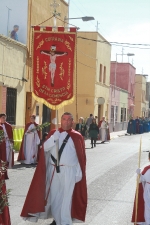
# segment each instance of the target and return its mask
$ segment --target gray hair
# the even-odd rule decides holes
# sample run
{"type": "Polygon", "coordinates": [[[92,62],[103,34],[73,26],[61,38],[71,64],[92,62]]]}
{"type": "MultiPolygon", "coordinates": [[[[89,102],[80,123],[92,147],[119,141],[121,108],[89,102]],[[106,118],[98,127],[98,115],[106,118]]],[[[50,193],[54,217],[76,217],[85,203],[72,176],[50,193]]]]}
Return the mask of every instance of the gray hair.
{"type": "Polygon", "coordinates": [[[61,117],[61,118],[65,115],[69,115],[72,119],[73,121],[73,115],[71,113],[67,112],[63,113],[63,115],[61,117]]]}

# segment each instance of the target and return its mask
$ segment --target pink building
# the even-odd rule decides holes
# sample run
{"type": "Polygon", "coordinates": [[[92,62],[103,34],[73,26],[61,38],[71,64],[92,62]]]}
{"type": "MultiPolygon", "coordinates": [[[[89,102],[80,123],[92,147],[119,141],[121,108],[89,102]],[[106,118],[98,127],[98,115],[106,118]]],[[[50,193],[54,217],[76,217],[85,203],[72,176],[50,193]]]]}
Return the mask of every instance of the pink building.
{"type": "Polygon", "coordinates": [[[134,66],[129,63],[122,63],[118,62],[114,61],[116,62],[111,62],[110,77],[110,84],[120,88],[127,91],[128,93],[128,102],[127,115],[128,117],[132,115],[134,115],[134,108],[135,90],[135,76],[136,70],[134,66]]]}

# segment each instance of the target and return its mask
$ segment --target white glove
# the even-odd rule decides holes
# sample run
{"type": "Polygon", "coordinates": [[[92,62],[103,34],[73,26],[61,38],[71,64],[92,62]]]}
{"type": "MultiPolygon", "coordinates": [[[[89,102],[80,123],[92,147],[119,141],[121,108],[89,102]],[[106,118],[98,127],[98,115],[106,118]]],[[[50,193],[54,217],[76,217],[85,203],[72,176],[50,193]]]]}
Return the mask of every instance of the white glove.
{"type": "Polygon", "coordinates": [[[141,172],[141,168],[138,168],[136,171],[137,174],[139,175],[141,172]]]}

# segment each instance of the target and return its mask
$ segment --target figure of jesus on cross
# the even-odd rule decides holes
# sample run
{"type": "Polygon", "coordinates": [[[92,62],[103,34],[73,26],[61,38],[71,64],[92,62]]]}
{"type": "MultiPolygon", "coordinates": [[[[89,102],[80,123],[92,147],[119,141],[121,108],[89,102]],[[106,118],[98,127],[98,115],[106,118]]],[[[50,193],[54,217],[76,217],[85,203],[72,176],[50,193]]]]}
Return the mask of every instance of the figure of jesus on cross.
{"type": "Polygon", "coordinates": [[[42,54],[49,56],[50,56],[49,73],[50,71],[51,77],[51,86],[54,86],[54,80],[56,68],[56,59],[57,57],[67,55],[67,52],[56,52],[56,46],[54,45],[52,45],[50,49],[50,51],[41,51],[41,55],[42,54]]]}

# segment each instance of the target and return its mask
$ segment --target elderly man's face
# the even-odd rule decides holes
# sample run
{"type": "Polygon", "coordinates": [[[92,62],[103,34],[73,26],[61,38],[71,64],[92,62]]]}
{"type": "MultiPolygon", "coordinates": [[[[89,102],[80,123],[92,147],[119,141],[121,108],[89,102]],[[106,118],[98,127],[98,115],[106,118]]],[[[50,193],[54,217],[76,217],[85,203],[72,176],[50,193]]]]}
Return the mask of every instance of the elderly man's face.
{"type": "Polygon", "coordinates": [[[71,129],[73,124],[73,120],[71,116],[69,115],[63,115],[61,119],[61,127],[63,130],[67,130],[71,129]]]}

